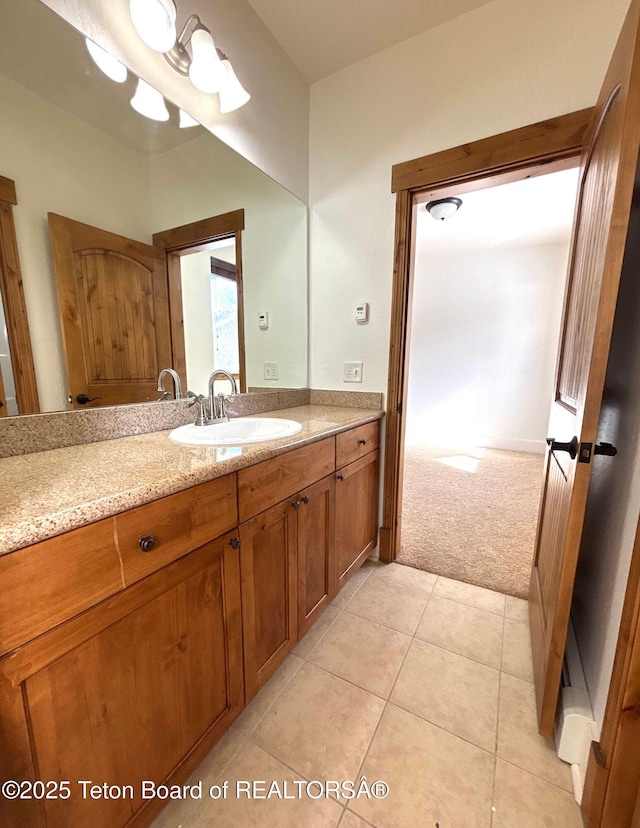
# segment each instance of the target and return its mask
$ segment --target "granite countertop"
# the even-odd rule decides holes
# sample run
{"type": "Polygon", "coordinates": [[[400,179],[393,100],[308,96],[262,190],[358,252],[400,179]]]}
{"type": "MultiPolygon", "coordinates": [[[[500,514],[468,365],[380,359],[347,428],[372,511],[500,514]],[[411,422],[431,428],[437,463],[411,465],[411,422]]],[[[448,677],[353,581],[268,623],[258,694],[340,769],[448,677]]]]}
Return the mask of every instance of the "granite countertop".
{"type": "Polygon", "coordinates": [[[0,459],[0,555],[4,554],[235,471],[361,424],[380,419],[383,413],[377,410],[308,405],[257,415],[291,419],[301,423],[303,430],[290,438],[238,447],[188,447],[168,440],[168,431],[156,432],[0,459]]]}

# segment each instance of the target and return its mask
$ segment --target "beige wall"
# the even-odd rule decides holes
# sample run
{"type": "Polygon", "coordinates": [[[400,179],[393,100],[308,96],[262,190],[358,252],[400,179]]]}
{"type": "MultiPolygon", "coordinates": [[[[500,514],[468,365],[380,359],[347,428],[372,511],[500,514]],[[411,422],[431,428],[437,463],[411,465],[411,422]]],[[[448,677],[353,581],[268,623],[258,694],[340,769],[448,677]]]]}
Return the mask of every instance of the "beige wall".
{"type": "Polygon", "coordinates": [[[357,390],[386,391],[393,246],[394,199],[390,192],[391,165],[594,104],[628,4],[628,0],[495,0],[485,6],[377,54],[311,86],[310,143],[311,270],[310,385],[320,388],[355,388],[342,384],[342,361],[364,360],[364,383],[357,390]],[[371,302],[371,322],[359,327],[353,319],[353,308],[358,301],[371,302]]]}
{"type": "Polygon", "coordinates": [[[224,142],[305,201],[308,194],[308,139],[309,87],[255,12],[247,0],[191,0],[188,4],[178,3],[178,27],[182,25],[190,13],[197,13],[212,31],[217,45],[228,55],[241,81],[253,97],[249,103],[235,112],[222,116],[218,111],[217,96],[199,92],[190,82],[169,68],[163,56],[147,47],[140,39],[130,21],[128,0],[43,0],[45,4],[119,58],[137,74],[157,88],[171,101],[185,109],[224,142]]]}
{"type": "Polygon", "coordinates": [[[11,117],[0,118],[0,173],[16,182],[18,204],[14,209],[17,237],[41,409],[45,411],[66,409],[67,389],[47,223],[47,212],[53,212],[149,243],[151,242],[148,166],[144,157],[91,126],[43,100],[22,86],[0,74],[0,101],[5,112],[11,113],[11,117]]]}

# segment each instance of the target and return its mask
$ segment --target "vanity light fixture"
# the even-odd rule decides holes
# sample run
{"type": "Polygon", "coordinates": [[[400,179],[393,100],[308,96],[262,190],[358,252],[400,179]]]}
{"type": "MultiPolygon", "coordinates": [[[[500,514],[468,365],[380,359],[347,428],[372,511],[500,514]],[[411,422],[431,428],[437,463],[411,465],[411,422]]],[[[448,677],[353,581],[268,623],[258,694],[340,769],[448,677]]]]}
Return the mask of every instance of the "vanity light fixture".
{"type": "Polygon", "coordinates": [[[141,38],[150,48],[160,52],[166,52],[172,48],[176,40],[176,26],[177,10],[174,0],[130,0],[130,14],[134,27],[141,38]]]}
{"type": "Polygon", "coordinates": [[[434,219],[443,221],[448,218],[454,215],[463,203],[461,199],[454,197],[445,198],[431,201],[426,204],[425,208],[434,219]]]}
{"type": "Polygon", "coordinates": [[[250,97],[239,81],[226,55],[217,48],[211,32],[195,13],[189,16],[177,37],[175,28],[176,8],[174,0],[130,0],[131,19],[136,30],[146,44],[163,53],[170,66],[181,75],[188,76],[195,87],[204,93],[220,93],[220,111],[224,113],[231,112],[249,101],[250,97]]]}
{"type": "Polygon", "coordinates": [[[131,100],[131,106],[138,112],[148,118],[159,121],[167,121],[169,118],[169,113],[166,107],[162,94],[144,81],[140,79],[138,83],[134,97],[131,100]]]}
{"type": "Polygon", "coordinates": [[[104,49],[88,38],[86,38],[86,45],[90,55],[96,64],[104,74],[112,80],[118,83],[123,83],[127,78],[127,69],[121,62],[104,49]]]}

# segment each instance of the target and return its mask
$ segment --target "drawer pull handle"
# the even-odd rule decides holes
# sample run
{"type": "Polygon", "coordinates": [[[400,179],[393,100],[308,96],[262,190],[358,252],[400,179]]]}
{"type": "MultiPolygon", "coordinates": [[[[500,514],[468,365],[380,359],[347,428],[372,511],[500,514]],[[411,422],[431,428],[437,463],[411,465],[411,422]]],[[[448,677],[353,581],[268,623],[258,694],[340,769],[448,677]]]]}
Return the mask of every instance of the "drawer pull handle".
{"type": "Polygon", "coordinates": [[[156,536],[145,536],[139,539],[138,544],[141,551],[146,553],[151,552],[155,548],[156,544],[156,536]]]}
{"type": "Polygon", "coordinates": [[[364,446],[365,444],[366,446],[367,441],[366,439],[359,439],[359,444],[364,446]]]}
{"type": "Polygon", "coordinates": [[[307,496],[303,496],[299,499],[301,499],[301,502],[305,504],[305,505],[309,503],[309,497],[307,496]]]}
{"type": "Polygon", "coordinates": [[[337,477],[338,480],[343,481],[344,479],[344,475],[342,474],[338,474],[337,477]]]}

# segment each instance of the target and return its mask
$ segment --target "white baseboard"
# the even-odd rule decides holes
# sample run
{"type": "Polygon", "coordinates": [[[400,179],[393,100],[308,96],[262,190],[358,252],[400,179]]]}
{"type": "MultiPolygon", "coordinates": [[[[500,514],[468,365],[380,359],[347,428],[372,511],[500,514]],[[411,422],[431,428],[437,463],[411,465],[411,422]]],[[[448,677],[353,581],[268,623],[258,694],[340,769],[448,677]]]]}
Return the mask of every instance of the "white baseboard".
{"type": "Polygon", "coordinates": [[[485,437],[477,439],[476,444],[479,447],[500,450],[531,453],[544,454],[546,446],[544,440],[537,440],[514,438],[485,437]]]}

